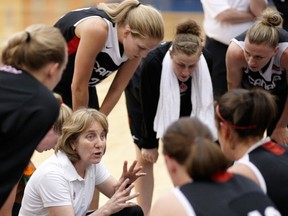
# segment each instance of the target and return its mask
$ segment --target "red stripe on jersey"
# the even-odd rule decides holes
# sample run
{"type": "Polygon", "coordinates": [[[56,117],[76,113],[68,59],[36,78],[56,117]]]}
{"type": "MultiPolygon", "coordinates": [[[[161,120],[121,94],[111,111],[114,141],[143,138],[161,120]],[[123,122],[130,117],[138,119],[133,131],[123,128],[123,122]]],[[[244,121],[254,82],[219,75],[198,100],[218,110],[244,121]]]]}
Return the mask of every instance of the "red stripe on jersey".
{"type": "Polygon", "coordinates": [[[228,181],[229,180],[233,177],[233,174],[229,172],[225,171],[221,172],[218,172],[212,175],[212,178],[214,181],[223,183],[228,181]]]}
{"type": "Polygon", "coordinates": [[[81,39],[76,36],[75,36],[67,43],[68,49],[68,55],[70,55],[76,52],[80,41],[80,40],[81,39]]]}
{"type": "Polygon", "coordinates": [[[283,148],[278,144],[270,141],[271,142],[266,143],[262,145],[265,149],[277,155],[281,155],[285,153],[285,149],[283,148]]]}

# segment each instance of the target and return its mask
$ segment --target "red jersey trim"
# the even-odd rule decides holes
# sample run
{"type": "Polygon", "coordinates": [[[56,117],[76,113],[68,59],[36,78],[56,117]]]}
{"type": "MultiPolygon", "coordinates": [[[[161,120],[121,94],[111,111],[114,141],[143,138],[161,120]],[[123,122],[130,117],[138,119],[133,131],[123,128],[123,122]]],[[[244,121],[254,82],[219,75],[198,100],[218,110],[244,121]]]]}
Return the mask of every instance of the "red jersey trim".
{"type": "Polygon", "coordinates": [[[262,145],[263,147],[264,148],[269,151],[277,155],[281,155],[285,153],[286,150],[283,148],[278,144],[271,141],[262,145]]]}
{"type": "Polygon", "coordinates": [[[222,183],[226,182],[232,178],[233,176],[233,174],[229,172],[225,171],[221,172],[218,172],[214,174],[213,174],[212,178],[215,182],[219,182],[222,183]]]}
{"type": "Polygon", "coordinates": [[[75,36],[67,43],[68,49],[68,55],[70,55],[76,52],[77,51],[80,40],[81,39],[76,36],[75,36]]]}

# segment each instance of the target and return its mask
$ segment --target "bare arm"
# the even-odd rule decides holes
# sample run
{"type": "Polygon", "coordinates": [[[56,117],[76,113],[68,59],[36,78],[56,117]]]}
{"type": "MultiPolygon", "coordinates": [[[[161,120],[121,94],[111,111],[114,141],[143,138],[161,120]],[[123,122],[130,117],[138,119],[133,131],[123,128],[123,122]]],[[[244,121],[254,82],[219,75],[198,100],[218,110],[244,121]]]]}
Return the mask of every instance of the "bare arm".
{"type": "MultiPolygon", "coordinates": [[[[123,208],[132,206],[136,205],[136,204],[132,202],[127,202],[136,197],[140,195],[137,193],[130,195],[131,190],[135,187],[133,184],[129,186],[128,187],[129,181],[130,180],[126,179],[115,192],[115,190],[114,184],[116,186],[117,182],[111,175],[106,181],[101,184],[97,186],[97,189],[105,195],[110,198],[105,204],[96,211],[90,215],[93,216],[107,216],[117,212],[123,209],[123,208]]],[[[63,216],[61,215],[70,216],[74,216],[75,214],[72,206],[70,205],[66,205],[68,206],[56,206],[50,207],[48,208],[49,216],[63,216]]]]}
{"type": "MultiPolygon", "coordinates": [[[[280,118],[271,136],[272,140],[273,139],[277,142],[283,144],[287,144],[288,146],[288,131],[287,127],[288,123],[288,95],[287,95],[284,108],[280,118]]],[[[281,57],[281,65],[284,69],[285,67],[286,72],[287,86],[288,84],[288,49],[286,49],[281,57]]]]}
{"type": "Polygon", "coordinates": [[[224,22],[234,24],[241,23],[253,20],[256,17],[250,11],[246,12],[244,11],[240,11],[234,8],[230,8],[220,13],[216,16],[216,19],[221,22],[224,22]]]}
{"type": "Polygon", "coordinates": [[[3,216],[10,216],[12,215],[12,211],[15,200],[15,199],[17,192],[18,182],[13,188],[5,202],[0,209],[0,215],[3,216]]]}
{"type": "Polygon", "coordinates": [[[186,212],[183,206],[172,192],[166,194],[158,199],[152,207],[149,216],[158,216],[162,215],[169,216],[175,216],[175,212],[177,212],[177,215],[186,215],[186,212]]]}
{"type": "Polygon", "coordinates": [[[250,0],[249,9],[248,11],[243,11],[236,8],[230,8],[223,11],[219,13],[216,17],[217,20],[221,22],[225,22],[227,23],[234,24],[246,22],[251,21],[255,19],[255,17],[260,16],[264,9],[266,9],[267,5],[267,0],[250,0]]]}
{"type": "Polygon", "coordinates": [[[244,164],[238,163],[235,164],[228,169],[228,171],[234,173],[245,176],[249,178],[255,182],[259,185],[260,185],[260,183],[258,179],[254,173],[249,167],[244,164]]]}
{"type": "Polygon", "coordinates": [[[48,212],[49,216],[61,216],[63,215],[68,216],[72,216],[76,215],[74,213],[73,207],[71,205],[69,206],[58,206],[48,207],[48,212]]]}
{"type": "Polygon", "coordinates": [[[142,157],[147,161],[151,163],[156,163],[158,159],[159,154],[158,149],[158,148],[147,149],[143,148],[141,150],[142,157]]]}
{"type": "Polygon", "coordinates": [[[129,60],[122,65],[117,72],[109,89],[105,97],[101,106],[100,111],[106,115],[110,115],[109,114],[115,106],[119,100],[121,96],[129,81],[133,75],[140,61],[140,59],[132,59],[134,60],[129,60]]]}
{"type": "MultiPolygon", "coordinates": [[[[134,185],[133,184],[129,185],[129,179],[127,179],[123,182],[122,183],[119,188],[115,191],[113,185],[117,182],[113,177],[109,177],[105,182],[98,187],[99,191],[104,192],[110,199],[102,206],[90,215],[93,216],[108,216],[121,210],[127,207],[135,206],[137,204],[130,201],[140,195],[137,193],[130,195],[131,191],[134,187],[134,185]],[[109,190],[105,189],[109,187],[109,190]]],[[[61,215],[70,216],[75,216],[75,214],[72,206],[70,205],[68,206],[56,206],[50,207],[48,208],[49,216],[63,216],[61,215]]]]}
{"type": "Polygon", "coordinates": [[[115,184],[116,186],[118,182],[114,177],[110,176],[109,178],[102,183],[96,186],[96,187],[100,192],[106,196],[106,197],[111,198],[115,192],[115,184]]]}
{"type": "Polygon", "coordinates": [[[267,2],[264,0],[251,0],[250,3],[250,10],[252,14],[256,17],[260,16],[264,9],[265,10],[267,7],[267,2]]]}
{"type": "Polygon", "coordinates": [[[108,32],[108,28],[106,22],[100,18],[91,18],[80,23],[76,28],[76,34],[80,39],[80,41],[76,56],[75,61],[74,73],[71,87],[72,95],[72,101],[73,111],[81,107],[87,107],[89,99],[88,87],[88,83],[92,73],[96,57],[100,51],[101,51],[105,44],[108,32]]]}
{"type": "Polygon", "coordinates": [[[129,185],[129,179],[126,179],[115,192],[111,198],[102,206],[96,211],[90,215],[93,216],[107,216],[120,211],[121,210],[127,207],[135,206],[137,204],[130,201],[140,195],[137,193],[130,195],[131,191],[134,187],[134,185],[133,184],[129,185]]]}
{"type": "Polygon", "coordinates": [[[131,184],[135,182],[139,177],[144,176],[147,174],[139,171],[143,170],[142,169],[141,165],[140,167],[137,166],[137,162],[135,159],[129,168],[128,167],[128,162],[126,161],[124,161],[122,173],[120,178],[119,181],[115,180],[114,177],[111,176],[101,184],[97,185],[97,189],[102,193],[109,198],[111,198],[115,192],[123,183],[127,179],[129,180],[128,183],[131,184]]]}
{"type": "Polygon", "coordinates": [[[243,68],[245,67],[246,63],[244,56],[243,50],[236,44],[233,42],[231,42],[226,53],[226,63],[227,75],[227,79],[228,89],[231,90],[229,89],[239,88],[241,85],[242,78],[243,72],[243,68]]]}

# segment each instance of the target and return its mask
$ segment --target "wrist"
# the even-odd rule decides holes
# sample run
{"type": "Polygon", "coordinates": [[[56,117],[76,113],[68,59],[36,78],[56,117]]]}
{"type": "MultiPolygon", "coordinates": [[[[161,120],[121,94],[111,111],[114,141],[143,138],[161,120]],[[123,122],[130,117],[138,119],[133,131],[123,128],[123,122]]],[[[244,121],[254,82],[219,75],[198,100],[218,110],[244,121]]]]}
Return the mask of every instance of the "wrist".
{"type": "Polygon", "coordinates": [[[107,208],[105,208],[105,205],[101,207],[95,211],[91,214],[89,215],[92,216],[107,216],[111,215],[111,214],[107,208]]]}

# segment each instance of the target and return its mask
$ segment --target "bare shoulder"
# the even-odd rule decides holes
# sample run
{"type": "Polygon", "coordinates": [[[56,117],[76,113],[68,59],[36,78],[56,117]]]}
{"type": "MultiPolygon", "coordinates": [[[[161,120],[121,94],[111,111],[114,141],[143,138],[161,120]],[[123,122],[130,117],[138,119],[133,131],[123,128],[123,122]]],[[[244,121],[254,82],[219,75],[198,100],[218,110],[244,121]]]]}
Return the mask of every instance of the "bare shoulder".
{"type": "Polygon", "coordinates": [[[109,28],[108,25],[105,20],[104,20],[100,17],[93,17],[86,20],[85,20],[78,24],[75,30],[75,33],[80,40],[80,44],[78,48],[78,54],[82,59],[84,55],[85,56],[92,61],[94,61],[94,59],[101,50],[104,47],[108,37],[109,28]]]}
{"type": "Polygon", "coordinates": [[[227,71],[237,71],[237,72],[242,70],[242,68],[246,67],[247,64],[245,58],[243,49],[237,44],[235,42],[231,41],[228,47],[226,54],[226,61],[227,71]]]}
{"type": "Polygon", "coordinates": [[[75,30],[77,36],[80,38],[87,34],[93,35],[97,34],[98,37],[102,35],[106,36],[108,33],[108,25],[104,19],[100,17],[92,17],[90,18],[85,20],[78,24],[75,30]]]}
{"type": "Polygon", "coordinates": [[[227,52],[228,54],[229,52],[229,55],[235,58],[239,58],[240,59],[244,58],[244,52],[242,48],[237,44],[235,42],[231,41],[228,47],[227,52]]]}
{"type": "Polygon", "coordinates": [[[186,216],[186,212],[182,205],[177,198],[173,192],[172,191],[168,193],[159,198],[152,207],[151,211],[149,215],[150,216],[171,216],[175,216],[175,212],[177,212],[177,216],[186,216]]]}
{"type": "Polygon", "coordinates": [[[251,179],[258,184],[260,184],[260,183],[257,177],[253,171],[246,165],[242,163],[236,163],[228,169],[228,171],[233,173],[245,176],[251,179]]]}

